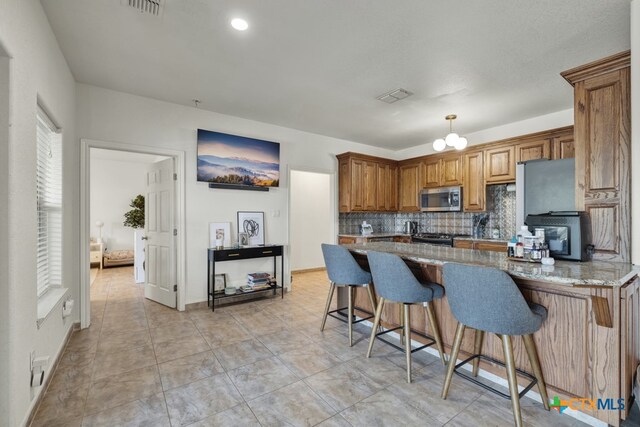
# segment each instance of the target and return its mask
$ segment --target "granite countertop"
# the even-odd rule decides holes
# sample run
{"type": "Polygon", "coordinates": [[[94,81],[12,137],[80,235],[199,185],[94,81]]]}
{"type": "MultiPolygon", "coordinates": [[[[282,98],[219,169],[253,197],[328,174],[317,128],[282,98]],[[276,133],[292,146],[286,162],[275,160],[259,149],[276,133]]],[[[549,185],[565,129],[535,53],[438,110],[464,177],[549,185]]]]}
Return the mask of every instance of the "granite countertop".
{"type": "Polygon", "coordinates": [[[338,234],[339,237],[360,238],[373,238],[396,237],[409,237],[412,235],[399,232],[388,232],[384,233],[374,233],[369,235],[355,234],[346,234],[342,233],[338,234]]]}
{"type": "Polygon", "coordinates": [[[433,245],[423,245],[389,242],[371,242],[367,243],[343,245],[348,249],[356,253],[365,254],[368,250],[394,253],[410,261],[436,265],[440,265],[451,262],[498,268],[517,278],[543,281],[570,286],[594,286],[613,287],[622,285],[640,273],[640,268],[628,263],[598,261],[582,262],[558,261],[552,266],[507,260],[506,253],[486,251],[482,251],[433,245]]]}
{"type": "Polygon", "coordinates": [[[489,242],[502,243],[506,244],[510,241],[508,239],[504,239],[484,238],[475,238],[470,236],[466,237],[461,237],[457,236],[453,238],[456,240],[474,241],[489,242]]]}

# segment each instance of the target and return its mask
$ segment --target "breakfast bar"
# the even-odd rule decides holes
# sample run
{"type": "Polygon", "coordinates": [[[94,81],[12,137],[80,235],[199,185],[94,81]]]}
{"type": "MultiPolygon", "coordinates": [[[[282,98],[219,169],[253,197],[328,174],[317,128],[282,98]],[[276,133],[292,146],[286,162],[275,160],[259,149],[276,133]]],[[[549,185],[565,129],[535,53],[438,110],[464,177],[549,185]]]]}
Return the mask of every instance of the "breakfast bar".
{"type": "MultiPolygon", "coordinates": [[[[552,266],[509,260],[504,253],[428,245],[420,245],[391,242],[372,242],[344,245],[363,267],[368,269],[367,252],[372,251],[393,253],[400,256],[419,280],[442,284],[445,288],[445,297],[435,302],[435,309],[445,350],[449,355],[457,324],[449,309],[446,296],[446,284],[442,283],[442,265],[450,262],[498,268],[506,272],[513,278],[527,300],[545,306],[549,316],[534,337],[550,398],[557,396],[561,399],[612,399],[615,405],[603,408],[581,400],[573,400],[573,408],[614,426],[627,416],[629,410],[633,376],[640,357],[640,283],[637,277],[639,270],[629,263],[600,261],[580,262],[558,261],[552,266]],[[625,409],[616,409],[620,397],[625,403],[625,409]]],[[[498,360],[504,360],[500,339],[487,334],[481,353],[498,360]]],[[[413,331],[429,334],[425,311],[416,305],[411,308],[413,331]]],[[[524,371],[532,372],[523,344],[519,338],[514,341],[515,366],[524,371]]],[[[399,309],[390,304],[383,309],[382,322],[386,328],[400,325],[399,309]]],[[[369,312],[373,311],[366,290],[356,289],[355,308],[369,312]]],[[[463,341],[459,359],[465,359],[473,350],[473,334],[468,334],[463,341]]],[[[502,367],[481,361],[480,368],[504,378],[506,373],[502,367]]],[[[411,337],[418,342],[424,340],[417,334],[411,337]]]]}

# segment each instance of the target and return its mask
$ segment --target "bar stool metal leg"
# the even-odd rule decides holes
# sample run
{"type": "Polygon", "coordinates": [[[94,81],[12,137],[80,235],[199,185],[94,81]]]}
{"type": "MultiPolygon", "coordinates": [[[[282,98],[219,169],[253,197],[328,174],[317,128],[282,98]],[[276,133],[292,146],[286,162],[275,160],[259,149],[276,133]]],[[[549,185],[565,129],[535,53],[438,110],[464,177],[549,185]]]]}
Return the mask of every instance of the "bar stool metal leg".
{"type": "MultiPolygon", "coordinates": [[[[475,329],[474,346],[474,354],[481,354],[482,345],[484,336],[484,331],[475,329]]],[[[473,366],[472,371],[472,375],[476,378],[478,374],[480,358],[478,357],[473,360],[472,365],[473,366]]]]}
{"type": "Polygon", "coordinates": [[[507,335],[502,335],[502,340],[507,374],[513,411],[514,419],[516,427],[520,427],[523,425],[519,398],[518,383],[517,381],[511,336],[507,335]]]}
{"type": "Polygon", "coordinates": [[[443,365],[446,365],[446,361],[444,353],[444,348],[442,343],[438,325],[437,320],[434,313],[433,302],[431,301],[426,304],[426,310],[429,322],[430,327],[440,355],[443,365]]]}
{"type": "Polygon", "coordinates": [[[401,345],[404,345],[405,341],[404,322],[403,305],[402,303],[398,303],[398,314],[400,330],[400,341],[401,345]]]}
{"type": "Polygon", "coordinates": [[[412,355],[411,339],[410,318],[410,304],[402,304],[403,308],[404,326],[405,352],[406,356],[407,378],[407,383],[411,383],[411,377],[412,355]]]}
{"type": "Polygon", "coordinates": [[[353,344],[353,315],[354,311],[353,310],[353,295],[354,287],[349,285],[348,290],[348,328],[349,344],[350,348],[353,344]]]}
{"type": "Polygon", "coordinates": [[[330,308],[334,293],[336,285],[332,282],[330,282],[330,288],[328,296],[325,307],[324,313],[320,330],[323,331],[325,326],[327,317],[330,310],[330,308]]]}
{"type": "Polygon", "coordinates": [[[442,395],[441,394],[442,399],[446,399],[451,382],[455,367],[458,355],[465,330],[465,325],[459,322],[458,322],[453,345],[450,356],[446,374],[443,386],[442,395]]]}
{"type": "Polygon", "coordinates": [[[549,405],[549,400],[546,388],[546,384],[543,377],[542,372],[540,365],[538,356],[536,350],[535,343],[533,339],[533,335],[524,335],[523,338],[525,347],[535,376],[537,380],[537,383],[539,390],[544,406],[544,407],[548,412],[550,410],[549,405]]]}
{"type": "Polygon", "coordinates": [[[376,338],[376,331],[380,325],[380,320],[382,311],[384,304],[384,298],[380,297],[375,315],[374,322],[371,333],[368,349],[366,357],[370,358],[374,342],[376,338]]]}

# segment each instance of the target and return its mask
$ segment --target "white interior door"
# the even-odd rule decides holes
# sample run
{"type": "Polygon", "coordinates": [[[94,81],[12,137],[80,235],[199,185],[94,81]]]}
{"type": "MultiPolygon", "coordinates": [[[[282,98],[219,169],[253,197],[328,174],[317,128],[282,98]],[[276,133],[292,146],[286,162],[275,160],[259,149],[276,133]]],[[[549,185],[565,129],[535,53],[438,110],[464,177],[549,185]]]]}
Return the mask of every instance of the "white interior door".
{"type": "Polygon", "coordinates": [[[173,158],[151,164],[147,172],[147,184],[145,202],[145,244],[146,264],[145,297],[152,300],[173,308],[176,308],[176,258],[174,228],[174,209],[175,187],[173,158]]]}

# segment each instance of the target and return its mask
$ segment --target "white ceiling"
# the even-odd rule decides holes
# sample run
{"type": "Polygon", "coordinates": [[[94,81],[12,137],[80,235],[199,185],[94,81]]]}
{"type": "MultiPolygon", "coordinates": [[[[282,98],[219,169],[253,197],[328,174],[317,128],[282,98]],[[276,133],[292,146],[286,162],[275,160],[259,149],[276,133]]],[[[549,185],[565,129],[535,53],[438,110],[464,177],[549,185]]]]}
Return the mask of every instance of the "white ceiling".
{"type": "Polygon", "coordinates": [[[371,0],[166,0],[163,14],[160,18],[143,15],[122,5],[123,0],[41,0],[76,81],[185,105],[193,105],[192,98],[203,100],[199,108],[393,149],[399,149],[422,144],[447,132],[446,113],[459,114],[454,128],[463,134],[573,107],[571,86],[558,75],[562,71],[630,48],[630,0],[438,0],[375,1],[371,0]],[[401,86],[415,95],[391,105],[376,101],[375,97],[401,86]],[[250,30],[238,33],[229,26],[230,18],[239,16],[249,20],[250,30]]]}

